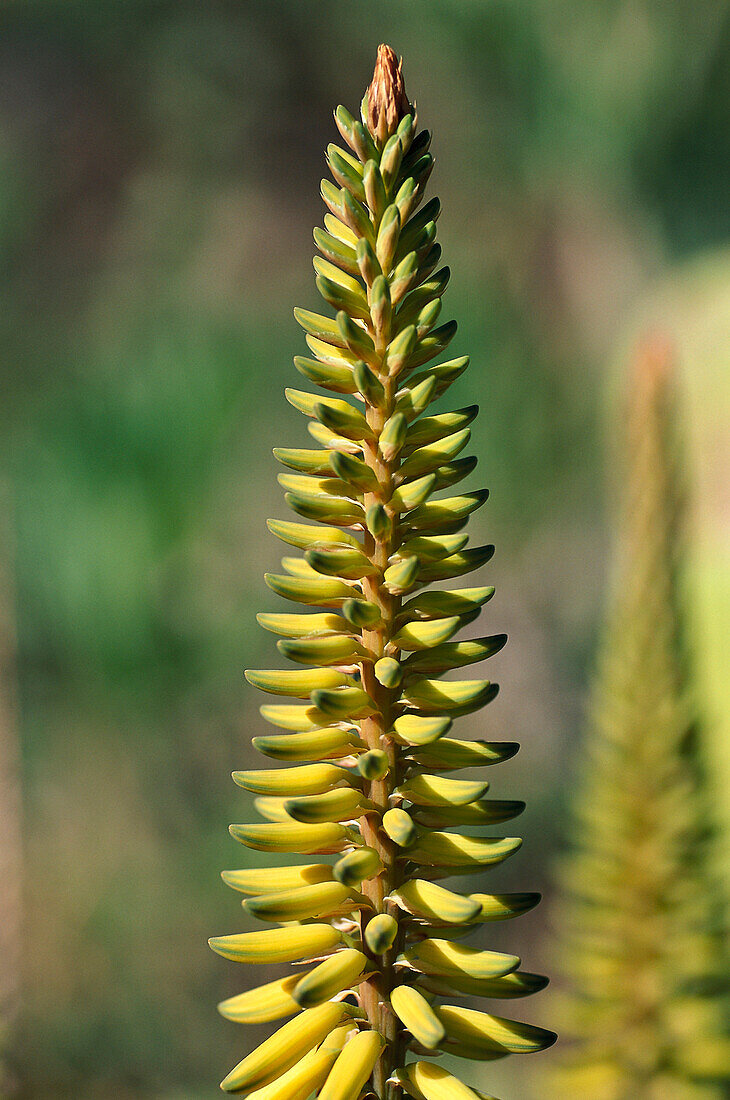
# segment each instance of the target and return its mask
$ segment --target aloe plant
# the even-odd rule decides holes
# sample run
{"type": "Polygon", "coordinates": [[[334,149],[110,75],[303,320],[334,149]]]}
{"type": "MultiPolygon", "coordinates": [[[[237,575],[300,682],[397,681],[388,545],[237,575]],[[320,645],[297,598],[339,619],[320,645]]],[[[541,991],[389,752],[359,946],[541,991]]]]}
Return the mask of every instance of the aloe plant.
{"type": "Polygon", "coordinates": [[[728,1040],[728,958],[723,939],[724,910],[712,870],[712,809],[688,663],[682,577],[685,499],[685,465],[678,436],[678,403],[671,350],[656,338],[640,348],[633,365],[622,454],[625,468],[615,591],[598,662],[583,766],[575,796],[572,834],[578,845],[560,870],[563,895],[556,922],[561,933],[560,969],[567,980],[561,1009],[555,1004],[566,1040],[573,1039],[555,1068],[555,1096],[586,1095],[593,1100],[715,1100],[730,1095],[730,1044],[728,1040]]]}
{"type": "Polygon", "coordinates": [[[265,578],[275,594],[321,610],[303,614],[262,613],[259,624],[280,636],[278,651],[303,669],[247,672],[251,684],[286,701],[261,707],[263,718],[283,732],[253,738],[259,752],[293,767],[234,773],[235,782],[254,795],[263,823],[230,826],[234,837],[249,848],[268,853],[333,856],[333,860],[224,872],[225,882],[243,893],[246,914],[279,927],[214,938],[210,944],[221,956],[245,963],[299,961],[304,969],[233,997],[219,1006],[224,1017],[249,1024],[293,1017],[231,1070],[221,1088],[272,1100],[302,1100],[315,1091],[325,1100],[354,1100],[366,1093],[382,1098],[404,1091],[419,1100],[476,1100],[478,1094],[445,1069],[425,1060],[442,1052],[479,1061],[546,1048],[555,1038],[545,1030],[461,1005],[461,997],[517,998],[543,988],[547,979],[521,970],[518,956],[461,945],[460,938],[487,923],[526,913],[540,899],[535,893],[460,893],[441,885],[444,878],[481,874],[519,849],[519,838],[473,835],[471,827],[491,826],[519,815],[523,802],[486,799],[487,781],[453,777],[453,771],[496,764],[515,755],[517,744],[451,738],[453,719],[474,712],[495,697],[498,687],[482,679],[441,679],[443,674],[486,659],[504,646],[504,634],[453,641],[494,594],[490,586],[427,590],[427,584],[463,577],[492,558],[493,547],[467,548],[466,519],[486,501],[487,491],[438,496],[470,475],[477,460],[464,456],[477,406],[429,414],[429,407],[469,365],[467,356],[428,366],[453,340],[456,323],[437,324],[449,275],[435,239],[439,200],[422,201],[433,164],[428,131],[418,129],[394,52],[382,45],[359,121],[339,106],[334,119],[347,148],[329,145],[326,159],[335,182],[323,181],[324,229],[315,229],[317,288],[336,316],[295,310],[313,357],[294,359],[301,376],[336,397],[291,389],[286,398],[307,417],[316,449],[276,449],[288,505],[309,523],[271,520],[271,533],[304,555],[283,558],[284,573],[265,578]]]}

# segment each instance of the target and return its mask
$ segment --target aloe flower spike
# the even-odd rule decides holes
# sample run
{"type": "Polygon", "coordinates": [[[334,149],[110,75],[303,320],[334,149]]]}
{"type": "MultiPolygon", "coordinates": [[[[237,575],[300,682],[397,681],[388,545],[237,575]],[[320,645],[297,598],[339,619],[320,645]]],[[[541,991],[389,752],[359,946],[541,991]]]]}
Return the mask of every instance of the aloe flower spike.
{"type": "Polygon", "coordinates": [[[285,766],[235,773],[235,782],[255,795],[261,822],[230,826],[233,837],[256,852],[292,854],[291,865],[225,871],[224,880],[242,894],[246,913],[275,927],[211,939],[213,950],[235,962],[302,963],[302,968],[226,1000],[219,1009],[228,1019],[253,1024],[290,1019],[230,1071],[221,1088],[265,1100],[302,1100],[314,1092],[325,1100],[411,1096],[418,1100],[476,1100],[480,1094],[429,1060],[443,1053],[476,1062],[543,1050],[556,1039],[552,1032],[462,1004],[465,997],[511,1000],[540,990],[548,980],[521,970],[518,956],[462,945],[461,939],[484,924],[517,916],[536,905],[539,895],[467,892],[442,885],[445,879],[481,876],[519,849],[520,838],[474,834],[474,829],[517,817],[524,804],[490,798],[487,781],[459,778],[460,769],[485,767],[514,756],[516,744],[453,737],[454,721],[490,703],[498,688],[473,672],[453,680],[448,674],[484,661],[503,646],[503,634],[460,639],[494,590],[462,579],[490,559],[493,547],[468,548],[467,519],[487,500],[487,492],[455,489],[474,469],[475,459],[461,456],[477,406],[434,413],[431,407],[468,366],[468,358],[441,360],[457,326],[438,317],[448,278],[434,236],[439,203],[422,201],[432,165],[429,134],[416,131],[416,115],[405,94],[401,64],[389,46],[382,46],[359,120],[339,106],[334,117],[346,147],[329,146],[326,157],[334,183],[323,180],[324,227],[315,231],[317,287],[329,311],[296,310],[311,356],[295,358],[296,369],[320,391],[289,389],[286,399],[305,416],[316,447],[277,449],[286,501],[298,519],[269,521],[271,532],[288,546],[281,573],[266,576],[269,587],[303,609],[259,616],[260,625],[280,636],[277,649],[296,667],[247,672],[249,682],[278,700],[261,707],[263,717],[280,732],[253,739],[260,752],[285,766]],[[433,581],[459,586],[428,589],[433,581]]]}

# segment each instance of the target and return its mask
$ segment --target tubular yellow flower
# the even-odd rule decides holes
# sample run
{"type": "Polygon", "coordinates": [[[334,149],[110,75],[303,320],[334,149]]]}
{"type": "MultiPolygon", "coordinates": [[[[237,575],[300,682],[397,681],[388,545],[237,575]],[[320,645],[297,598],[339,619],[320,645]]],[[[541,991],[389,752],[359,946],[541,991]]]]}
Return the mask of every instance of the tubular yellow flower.
{"type": "Polygon", "coordinates": [[[525,913],[539,901],[538,894],[467,894],[446,889],[438,880],[481,873],[518,850],[519,838],[464,835],[459,829],[506,821],[522,812],[523,802],[487,799],[488,782],[439,774],[498,763],[515,755],[516,744],[448,738],[455,719],[489,703],[498,689],[486,679],[443,679],[444,674],[484,661],[503,647],[504,635],[452,641],[493,595],[492,587],[425,590],[427,584],[463,577],[490,560],[494,547],[467,548],[467,518],[487,500],[487,491],[442,495],[473,472],[475,459],[461,457],[477,407],[434,413],[429,408],[467,368],[466,356],[433,365],[455,336],[456,323],[437,324],[449,275],[435,239],[439,200],[422,201],[433,163],[428,131],[418,131],[396,55],[382,45],[360,121],[338,106],[334,119],[347,148],[329,145],[327,160],[334,182],[323,181],[324,227],[315,231],[317,288],[336,316],[295,310],[313,358],[295,357],[296,370],[325,394],[289,389],[285,396],[308,420],[315,447],[276,449],[286,501],[303,522],[269,521],[271,533],[303,554],[283,558],[283,572],[266,578],[274,593],[315,609],[312,613],[259,615],[260,625],[281,637],[276,648],[298,668],[246,672],[249,683],[284,701],[262,707],[263,718],[283,732],[254,738],[254,745],[268,758],[294,766],[235,772],[234,781],[253,794],[264,823],[231,825],[232,836],[253,850],[333,857],[331,861],[224,872],[225,882],[242,893],[247,914],[283,927],[213,939],[212,949],[239,962],[303,961],[307,969],[293,980],[286,977],[224,1001],[220,1011],[234,1021],[255,1022],[294,1017],[228,1075],[222,1086],[226,1091],[300,1100],[315,1091],[328,1100],[355,1100],[367,1093],[383,1100],[404,1091],[421,1100],[469,1100],[477,1094],[451,1074],[410,1058],[411,1051],[483,1060],[544,1049],[555,1040],[554,1033],[441,1001],[443,997],[514,998],[536,992],[547,980],[519,970],[519,958],[451,943],[485,923],[525,913]]]}

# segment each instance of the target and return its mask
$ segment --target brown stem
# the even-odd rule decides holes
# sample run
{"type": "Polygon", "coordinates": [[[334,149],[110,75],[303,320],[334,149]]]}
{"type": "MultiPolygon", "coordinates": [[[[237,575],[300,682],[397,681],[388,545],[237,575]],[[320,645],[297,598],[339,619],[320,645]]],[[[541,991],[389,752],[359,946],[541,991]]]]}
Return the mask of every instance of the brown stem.
{"type": "MultiPolygon", "coordinates": [[[[391,594],[383,584],[383,574],[399,541],[398,523],[389,506],[394,486],[394,474],[399,463],[398,457],[389,462],[379,452],[378,441],[384,425],[392,414],[395,404],[396,381],[381,368],[379,375],[385,394],[382,406],[366,405],[366,417],[377,438],[364,444],[364,460],[377,476],[378,489],[365,495],[365,510],[376,504],[383,504],[391,521],[387,530],[379,537],[365,531],[364,551],[379,572],[363,580],[363,598],[377,605],[381,613],[380,621],[372,630],[362,630],[363,645],[378,659],[387,655],[398,659],[399,651],[393,647],[394,621],[400,609],[401,599],[391,594]]],[[[361,668],[363,688],[376,704],[376,712],[361,721],[362,737],[370,749],[381,749],[387,753],[390,768],[383,778],[369,782],[368,797],[379,809],[361,819],[360,824],[364,842],[379,852],[383,865],[382,873],[362,884],[362,892],[369,898],[376,913],[387,912],[398,921],[398,907],[386,899],[399,884],[397,848],[380,827],[381,818],[390,806],[391,795],[398,782],[398,747],[389,735],[393,721],[393,707],[400,690],[386,688],[375,678],[374,661],[362,661],[361,668]]],[[[387,1090],[386,1082],[396,1067],[402,1028],[390,1005],[395,959],[402,948],[400,932],[391,949],[381,956],[372,956],[376,973],[360,986],[360,998],[371,1025],[386,1039],[386,1047],[373,1075],[374,1088],[379,1098],[384,1098],[387,1090]]],[[[390,335],[389,329],[378,334],[375,345],[383,362],[390,335]]],[[[363,934],[372,912],[362,915],[363,934]]]]}

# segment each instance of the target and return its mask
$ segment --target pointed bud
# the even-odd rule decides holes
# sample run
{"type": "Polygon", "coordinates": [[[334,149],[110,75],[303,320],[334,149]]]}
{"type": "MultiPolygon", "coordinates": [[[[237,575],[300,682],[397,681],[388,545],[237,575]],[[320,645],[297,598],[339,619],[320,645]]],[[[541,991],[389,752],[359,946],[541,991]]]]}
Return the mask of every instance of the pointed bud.
{"type": "Polygon", "coordinates": [[[382,276],[382,269],[373,248],[370,243],[366,238],[359,238],[356,247],[356,256],[358,267],[363,278],[368,285],[372,286],[374,281],[378,276],[382,276]]]}
{"type": "Polygon", "coordinates": [[[384,687],[392,689],[400,683],[403,674],[401,665],[398,661],[390,657],[383,657],[376,662],[374,669],[376,678],[384,687]]]}
{"type": "Polygon", "coordinates": [[[377,539],[381,536],[390,528],[390,520],[386,511],[382,504],[378,503],[373,505],[367,510],[366,517],[366,525],[371,534],[377,539]]]}
{"type": "Polygon", "coordinates": [[[377,333],[381,333],[390,325],[392,312],[388,280],[380,274],[375,280],[372,285],[370,297],[370,309],[372,321],[377,333]]]}
{"type": "Polygon", "coordinates": [[[377,163],[373,160],[369,160],[364,166],[363,175],[363,183],[366,200],[369,208],[374,215],[379,218],[382,214],[387,204],[387,195],[384,181],[377,163]]]}
{"type": "Polygon", "coordinates": [[[394,918],[387,914],[379,914],[370,920],[366,927],[364,935],[367,946],[374,954],[381,954],[389,949],[395,941],[398,931],[398,925],[394,918]]]}
{"type": "Polygon", "coordinates": [[[386,462],[392,462],[403,447],[406,438],[408,423],[404,415],[398,411],[385,424],[381,433],[378,445],[380,453],[386,462]]]}
{"type": "Polygon", "coordinates": [[[371,134],[382,149],[389,137],[397,131],[401,119],[412,112],[406,95],[402,72],[402,58],[399,62],[393,49],[386,44],[381,44],[378,49],[373,79],[367,92],[367,125],[371,134]]]}
{"type": "Polygon", "coordinates": [[[373,749],[359,756],[357,764],[357,770],[362,777],[370,781],[381,779],[388,773],[389,767],[389,762],[386,753],[380,749],[373,749]]]}

